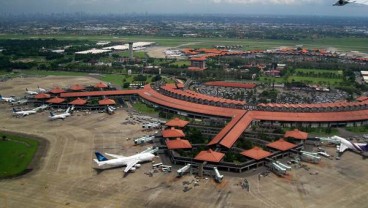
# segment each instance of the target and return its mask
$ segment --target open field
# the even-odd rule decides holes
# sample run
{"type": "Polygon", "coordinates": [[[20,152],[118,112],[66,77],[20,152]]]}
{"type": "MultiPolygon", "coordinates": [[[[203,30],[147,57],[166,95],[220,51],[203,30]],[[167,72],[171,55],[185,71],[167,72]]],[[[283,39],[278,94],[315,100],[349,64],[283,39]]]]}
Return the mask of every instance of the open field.
{"type": "Polygon", "coordinates": [[[306,69],[299,68],[295,69],[295,72],[314,73],[314,74],[323,73],[333,73],[338,75],[342,75],[343,74],[342,70],[334,70],[318,69],[306,69]]]}
{"type": "Polygon", "coordinates": [[[4,177],[13,176],[22,173],[27,167],[31,161],[37,149],[38,145],[38,141],[16,135],[0,132],[0,178],[4,177]]]}
{"type": "Polygon", "coordinates": [[[104,40],[113,41],[149,41],[156,42],[159,46],[168,47],[195,47],[193,48],[212,47],[215,45],[243,45],[245,50],[252,49],[267,49],[282,46],[289,46],[294,47],[301,44],[307,48],[323,48],[334,47],[340,50],[347,51],[353,51],[368,52],[368,46],[366,43],[366,39],[362,38],[325,38],[317,39],[293,40],[289,41],[283,40],[269,40],[247,39],[210,38],[194,38],[172,37],[160,37],[138,36],[121,36],[117,37],[104,35],[100,36],[95,36],[59,35],[20,35],[4,34],[0,35],[0,39],[19,39],[42,38],[54,38],[64,40],[83,40],[100,41],[104,40]]]}
{"type": "MultiPolygon", "coordinates": [[[[49,140],[49,147],[46,154],[40,160],[39,169],[16,179],[0,180],[0,207],[27,207],[31,208],[48,207],[135,207],[174,207],[178,208],[191,207],[203,208],[216,207],[247,207],[258,208],[271,207],[278,208],[303,207],[314,208],[319,207],[330,208],[341,207],[358,208],[365,207],[368,191],[364,182],[368,180],[368,167],[359,155],[349,152],[344,153],[340,160],[333,160],[323,159],[319,165],[309,165],[310,171],[294,168],[286,178],[280,178],[272,174],[258,181],[257,171],[245,174],[239,174],[220,172],[226,176],[221,184],[217,184],[211,179],[200,179],[199,185],[187,192],[183,192],[183,181],[193,181],[193,176],[175,177],[176,168],[171,174],[159,172],[150,177],[143,173],[151,169],[151,164],[144,164],[135,172],[123,177],[121,168],[103,171],[99,173],[92,169],[95,150],[117,154],[130,155],[143,150],[148,146],[132,146],[133,141],[125,139],[141,136],[148,133],[142,131],[140,125],[123,125],[122,123],[128,115],[124,109],[118,109],[115,115],[109,115],[102,113],[91,113],[77,112],[72,116],[64,121],[59,120],[51,122],[47,120],[48,111],[22,118],[11,117],[10,108],[7,104],[0,104],[0,130],[25,133],[39,136],[49,140]],[[250,185],[250,192],[245,191],[238,184],[245,176],[248,180],[250,185]],[[318,172],[318,175],[311,175],[312,172],[318,172]]],[[[44,78],[19,78],[0,83],[0,92],[5,95],[14,94],[24,94],[24,87],[31,88],[38,85],[49,87],[57,83],[62,86],[76,83],[87,84],[99,81],[89,77],[51,77],[44,78]]],[[[328,153],[334,154],[335,147],[327,148],[328,153]]],[[[155,162],[160,162],[160,158],[155,158],[155,162]]]]}

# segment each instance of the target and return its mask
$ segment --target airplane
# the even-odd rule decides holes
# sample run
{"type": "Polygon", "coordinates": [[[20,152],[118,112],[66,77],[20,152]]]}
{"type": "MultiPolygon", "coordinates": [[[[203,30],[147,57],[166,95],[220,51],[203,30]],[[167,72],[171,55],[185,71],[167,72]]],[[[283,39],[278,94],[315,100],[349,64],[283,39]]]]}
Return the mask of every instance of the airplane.
{"type": "Polygon", "coordinates": [[[70,107],[68,107],[68,109],[63,113],[59,114],[55,114],[52,112],[50,112],[50,114],[49,119],[52,120],[60,119],[64,120],[67,117],[71,116],[71,113],[70,113],[74,108],[74,106],[70,107]]]}
{"type": "Polygon", "coordinates": [[[346,0],[339,0],[334,4],[332,5],[335,6],[343,6],[349,3],[352,3],[356,1],[346,0]]]}
{"type": "Polygon", "coordinates": [[[28,90],[26,87],[26,93],[29,95],[37,95],[38,93],[39,92],[28,90]]]}
{"type": "Polygon", "coordinates": [[[13,114],[16,116],[24,116],[22,117],[37,113],[37,111],[33,109],[34,110],[19,111],[14,108],[13,109],[13,114]]]}
{"type": "Polygon", "coordinates": [[[124,172],[126,173],[130,171],[134,171],[142,165],[138,164],[142,162],[152,161],[155,156],[155,155],[149,152],[140,153],[130,156],[126,157],[122,155],[118,155],[106,153],[105,154],[109,156],[115,158],[113,159],[108,159],[103,155],[100,153],[96,151],[95,154],[97,159],[94,159],[94,160],[98,166],[99,167],[95,167],[95,169],[102,169],[102,170],[116,167],[125,166],[124,172]]]}
{"type": "Polygon", "coordinates": [[[1,94],[0,96],[0,100],[3,101],[11,103],[16,101],[15,100],[14,97],[3,97],[1,94]]]}
{"type": "Polygon", "coordinates": [[[39,93],[43,93],[47,92],[46,89],[42,88],[41,89],[38,85],[37,88],[38,86],[38,91],[39,93]]]}
{"type": "Polygon", "coordinates": [[[38,112],[38,111],[42,111],[48,108],[49,106],[46,104],[44,104],[40,106],[33,109],[34,110],[38,112]]]}
{"type": "Polygon", "coordinates": [[[330,137],[334,140],[337,140],[341,142],[339,143],[341,144],[337,145],[337,150],[339,153],[343,153],[346,149],[348,149],[352,150],[361,154],[368,152],[368,144],[366,143],[354,143],[347,140],[341,137],[337,136],[332,136],[334,137],[330,137]]]}

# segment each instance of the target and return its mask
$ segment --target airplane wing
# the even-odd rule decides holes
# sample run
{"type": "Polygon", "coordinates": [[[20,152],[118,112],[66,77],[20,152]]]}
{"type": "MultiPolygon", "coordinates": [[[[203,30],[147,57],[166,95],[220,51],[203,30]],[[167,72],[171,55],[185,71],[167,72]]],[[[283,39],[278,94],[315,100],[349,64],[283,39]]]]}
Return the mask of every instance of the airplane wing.
{"type": "Polygon", "coordinates": [[[339,152],[344,152],[347,148],[348,150],[348,147],[342,143],[341,143],[338,149],[339,152]]]}
{"type": "Polygon", "coordinates": [[[125,156],[121,155],[112,154],[108,153],[104,153],[107,155],[111,157],[118,158],[116,159],[121,158],[125,158],[125,156]]]}
{"type": "Polygon", "coordinates": [[[140,161],[138,160],[135,160],[128,162],[126,168],[124,170],[125,174],[126,173],[140,161]]]}

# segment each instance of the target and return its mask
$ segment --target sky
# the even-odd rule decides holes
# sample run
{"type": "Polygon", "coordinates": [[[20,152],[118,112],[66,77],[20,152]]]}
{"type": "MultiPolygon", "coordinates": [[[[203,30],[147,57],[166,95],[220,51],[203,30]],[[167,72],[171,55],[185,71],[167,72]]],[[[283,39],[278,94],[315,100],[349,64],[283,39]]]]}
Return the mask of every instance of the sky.
{"type": "MultiPolygon", "coordinates": [[[[0,0],[0,12],[8,14],[19,14],[38,13],[42,14],[57,13],[71,13],[80,12],[96,14],[192,14],[232,14],[255,15],[300,15],[323,16],[363,16],[368,17],[368,5],[357,4],[352,4],[341,7],[333,7],[332,5],[336,0],[0,0]]],[[[360,1],[366,1],[368,4],[368,0],[357,0],[360,1]]]]}

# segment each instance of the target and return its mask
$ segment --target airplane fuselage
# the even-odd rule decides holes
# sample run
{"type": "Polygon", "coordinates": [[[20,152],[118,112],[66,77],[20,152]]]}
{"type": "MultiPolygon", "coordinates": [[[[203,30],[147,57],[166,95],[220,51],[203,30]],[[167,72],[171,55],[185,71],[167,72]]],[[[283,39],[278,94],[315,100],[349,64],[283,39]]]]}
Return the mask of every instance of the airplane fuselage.
{"type": "Polygon", "coordinates": [[[98,169],[105,169],[117,167],[126,166],[129,162],[138,160],[139,161],[138,163],[150,161],[155,157],[152,153],[142,153],[140,154],[134,155],[132,156],[114,159],[103,161],[98,162],[98,167],[95,168],[98,169]]]}

